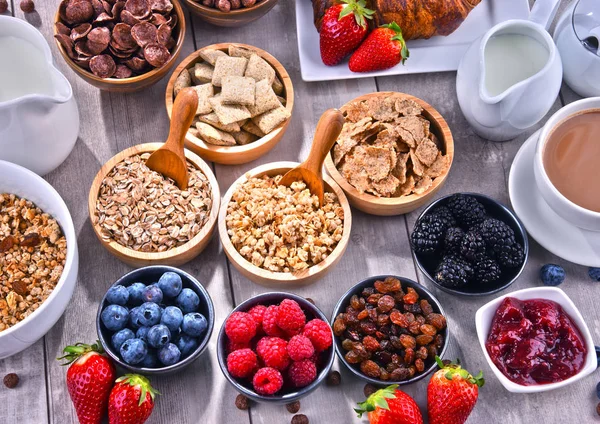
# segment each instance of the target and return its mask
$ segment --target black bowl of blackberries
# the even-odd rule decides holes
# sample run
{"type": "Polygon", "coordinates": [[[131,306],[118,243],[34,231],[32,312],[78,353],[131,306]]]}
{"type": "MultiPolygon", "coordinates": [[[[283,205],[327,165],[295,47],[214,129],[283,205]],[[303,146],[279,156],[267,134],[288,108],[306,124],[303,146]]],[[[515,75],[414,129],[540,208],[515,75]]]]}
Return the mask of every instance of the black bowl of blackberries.
{"type": "Polygon", "coordinates": [[[179,269],[168,266],[147,266],[133,271],[123,276],[110,287],[99,306],[96,325],[100,342],[108,355],[123,368],[137,373],[149,375],[160,375],[174,373],[188,366],[206,350],[213,330],[215,318],[213,304],[209,294],[199,281],[189,274],[179,269]]]}
{"type": "Polygon", "coordinates": [[[437,287],[448,293],[469,296],[483,296],[499,292],[510,286],[520,275],[526,264],[529,246],[526,232],[522,224],[513,212],[501,203],[487,196],[475,193],[457,193],[436,200],[423,211],[416,222],[410,238],[412,248],[417,264],[421,270],[437,287]]]}

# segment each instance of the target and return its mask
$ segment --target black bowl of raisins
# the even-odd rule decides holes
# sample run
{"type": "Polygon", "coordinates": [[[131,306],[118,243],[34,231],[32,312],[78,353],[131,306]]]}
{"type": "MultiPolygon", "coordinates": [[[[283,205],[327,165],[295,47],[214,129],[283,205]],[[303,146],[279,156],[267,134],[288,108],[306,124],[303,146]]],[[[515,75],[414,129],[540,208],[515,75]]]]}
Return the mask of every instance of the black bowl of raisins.
{"type": "Polygon", "coordinates": [[[335,307],[332,319],[337,355],[350,371],[360,378],[376,385],[386,385],[390,384],[407,385],[420,380],[436,369],[435,356],[442,358],[448,345],[449,333],[445,316],[441,305],[431,292],[416,282],[406,278],[389,275],[380,275],[363,280],[345,293],[335,307]]]}

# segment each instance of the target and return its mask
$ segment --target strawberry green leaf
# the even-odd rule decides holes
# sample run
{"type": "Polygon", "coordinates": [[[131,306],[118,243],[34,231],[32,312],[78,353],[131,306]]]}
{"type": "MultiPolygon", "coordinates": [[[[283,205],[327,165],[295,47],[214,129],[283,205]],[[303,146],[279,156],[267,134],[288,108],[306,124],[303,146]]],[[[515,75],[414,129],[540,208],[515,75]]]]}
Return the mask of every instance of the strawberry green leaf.
{"type": "Polygon", "coordinates": [[[78,342],[74,345],[69,345],[63,349],[63,356],[56,359],[59,360],[63,360],[66,361],[60,365],[64,365],[62,366],[70,365],[84,355],[90,352],[96,352],[100,354],[105,353],[99,341],[95,341],[97,342],[91,345],[78,342]]]}
{"type": "Polygon", "coordinates": [[[358,404],[359,408],[353,409],[357,412],[359,419],[363,413],[375,411],[377,407],[384,409],[389,410],[389,405],[386,399],[395,399],[396,397],[395,392],[398,386],[399,385],[391,385],[383,389],[381,389],[374,393],[365,401],[358,404]]]}
{"type": "Polygon", "coordinates": [[[116,383],[121,383],[128,384],[133,387],[139,387],[140,391],[140,396],[138,406],[142,405],[146,399],[146,394],[149,393],[153,401],[156,394],[160,395],[160,393],[154,389],[151,385],[149,380],[145,377],[137,374],[126,374],[116,380],[116,383]]]}
{"type": "Polygon", "coordinates": [[[456,376],[461,379],[465,380],[480,387],[484,386],[485,380],[483,377],[483,372],[481,371],[474,377],[465,369],[461,368],[459,359],[447,365],[444,365],[439,357],[436,356],[435,360],[438,365],[441,369],[445,371],[444,377],[449,380],[451,380],[456,376]]]}
{"type": "Polygon", "coordinates": [[[344,5],[337,20],[341,20],[345,17],[353,14],[357,24],[358,25],[364,28],[367,26],[365,19],[372,19],[375,12],[367,8],[365,0],[343,0],[339,1],[344,5]]]}

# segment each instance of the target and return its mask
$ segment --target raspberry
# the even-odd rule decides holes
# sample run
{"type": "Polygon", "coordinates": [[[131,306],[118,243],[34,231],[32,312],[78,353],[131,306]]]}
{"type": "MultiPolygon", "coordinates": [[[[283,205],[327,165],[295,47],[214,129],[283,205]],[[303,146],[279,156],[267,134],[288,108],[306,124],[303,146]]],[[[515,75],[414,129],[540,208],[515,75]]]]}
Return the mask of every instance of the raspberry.
{"type": "Polygon", "coordinates": [[[253,386],[256,392],[263,395],[271,395],[275,393],[280,390],[283,385],[283,378],[278,370],[269,367],[265,367],[258,370],[253,378],[253,386]]]}
{"type": "Polygon", "coordinates": [[[306,324],[303,331],[303,335],[307,337],[312,343],[316,351],[319,352],[323,351],[329,348],[332,344],[332,335],[330,326],[325,322],[319,319],[313,319],[306,324]]]}
{"type": "Polygon", "coordinates": [[[275,337],[264,337],[257,342],[256,351],[261,360],[264,362],[265,366],[274,368],[283,371],[289,366],[290,359],[287,350],[287,342],[281,338],[275,337]]]}
{"type": "Polygon", "coordinates": [[[288,371],[289,377],[293,385],[298,388],[307,386],[315,380],[317,376],[317,369],[314,363],[309,360],[301,360],[303,361],[293,362],[288,371]]]}
{"type": "Polygon", "coordinates": [[[293,361],[299,361],[305,359],[309,359],[313,356],[314,352],[314,348],[310,340],[306,337],[302,335],[298,335],[291,338],[288,343],[287,348],[289,356],[293,361]]]}
{"type": "Polygon", "coordinates": [[[278,313],[278,307],[275,305],[271,305],[264,311],[262,324],[264,332],[269,336],[285,338],[285,333],[277,326],[276,321],[278,313]]]}
{"type": "Polygon", "coordinates": [[[250,376],[254,370],[258,368],[258,362],[256,354],[250,349],[247,348],[234,351],[227,356],[227,368],[231,375],[238,378],[245,378],[250,376]]]}
{"type": "Polygon", "coordinates": [[[280,304],[278,308],[278,313],[276,319],[276,325],[291,336],[299,334],[304,327],[306,320],[304,313],[299,305],[296,301],[289,299],[285,299],[280,304]]]}
{"type": "Polygon", "coordinates": [[[242,343],[236,343],[229,339],[228,339],[226,343],[226,351],[228,354],[235,351],[242,349],[249,348],[250,344],[246,342],[242,343]]]}
{"type": "Polygon", "coordinates": [[[256,335],[257,328],[257,324],[254,319],[250,314],[242,312],[233,312],[227,320],[225,326],[225,331],[228,337],[235,343],[249,343],[252,338],[256,335]]]}
{"type": "Polygon", "coordinates": [[[258,325],[257,332],[261,333],[262,329],[263,317],[267,307],[263,305],[257,305],[253,307],[247,312],[254,318],[255,321],[258,325]]]}

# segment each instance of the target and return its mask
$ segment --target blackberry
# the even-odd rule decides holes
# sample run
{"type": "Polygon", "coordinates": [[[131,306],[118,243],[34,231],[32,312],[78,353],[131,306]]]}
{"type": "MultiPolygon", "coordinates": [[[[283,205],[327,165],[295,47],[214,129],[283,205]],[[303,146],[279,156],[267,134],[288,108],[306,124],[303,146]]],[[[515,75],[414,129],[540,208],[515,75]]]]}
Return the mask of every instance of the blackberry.
{"type": "Polygon", "coordinates": [[[456,194],[449,199],[447,206],[459,224],[464,227],[469,228],[484,221],[486,217],[486,212],[484,206],[473,197],[461,194],[456,194]]]}
{"type": "Polygon", "coordinates": [[[488,218],[478,225],[478,229],[482,236],[488,248],[498,257],[502,252],[511,250],[507,248],[516,244],[514,231],[506,223],[494,218],[488,218]]]}
{"type": "Polygon", "coordinates": [[[452,227],[447,230],[445,235],[444,242],[444,246],[446,253],[454,254],[458,254],[460,251],[462,242],[465,235],[464,231],[459,227],[452,227]]]}
{"type": "Polygon", "coordinates": [[[432,213],[431,215],[426,215],[418,221],[411,235],[411,244],[415,253],[427,254],[431,254],[437,251],[441,244],[447,225],[445,219],[432,213]]]}
{"type": "Polygon", "coordinates": [[[501,274],[501,269],[499,265],[495,260],[488,258],[484,258],[476,263],[474,266],[474,280],[480,283],[484,284],[488,284],[496,281],[500,278],[501,274]]]}
{"type": "Polygon", "coordinates": [[[511,246],[508,246],[503,249],[502,252],[497,255],[497,259],[501,266],[508,268],[516,268],[522,265],[524,261],[525,256],[523,247],[520,244],[516,243],[511,246]]]}
{"type": "Polygon", "coordinates": [[[438,266],[434,273],[434,277],[437,282],[446,287],[455,288],[465,286],[473,276],[473,269],[470,264],[461,258],[454,256],[446,256],[438,266]]]}
{"type": "Polygon", "coordinates": [[[482,236],[478,231],[474,230],[470,230],[464,235],[461,245],[460,252],[463,257],[467,260],[471,262],[475,262],[485,257],[486,249],[486,244],[482,236]]]}
{"type": "Polygon", "coordinates": [[[452,214],[452,213],[447,207],[443,206],[441,206],[432,211],[432,215],[436,215],[444,219],[448,227],[453,227],[457,225],[457,224],[456,220],[452,214]]]}

